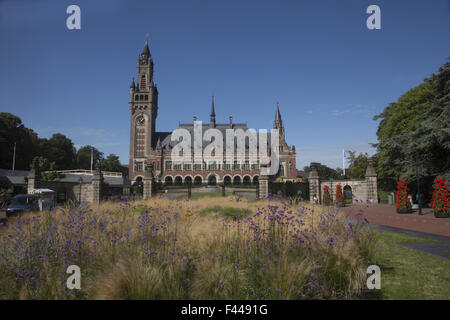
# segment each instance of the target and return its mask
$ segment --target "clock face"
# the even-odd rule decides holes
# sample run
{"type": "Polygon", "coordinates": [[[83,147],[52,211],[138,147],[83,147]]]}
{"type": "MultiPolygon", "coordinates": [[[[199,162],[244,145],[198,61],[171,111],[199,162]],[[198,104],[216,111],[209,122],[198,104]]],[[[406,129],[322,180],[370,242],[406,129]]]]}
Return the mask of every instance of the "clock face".
{"type": "Polygon", "coordinates": [[[145,118],[141,115],[142,116],[138,116],[136,120],[136,121],[139,126],[143,126],[145,123],[145,118]]]}

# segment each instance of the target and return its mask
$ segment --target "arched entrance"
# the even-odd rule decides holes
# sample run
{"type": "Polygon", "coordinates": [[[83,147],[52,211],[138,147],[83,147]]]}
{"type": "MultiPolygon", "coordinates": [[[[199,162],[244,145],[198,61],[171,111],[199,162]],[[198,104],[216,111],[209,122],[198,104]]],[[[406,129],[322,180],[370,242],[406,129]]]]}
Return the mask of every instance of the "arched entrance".
{"type": "Polygon", "coordinates": [[[229,176],[225,176],[223,180],[225,185],[231,185],[231,177],[229,176]]]}
{"type": "Polygon", "coordinates": [[[240,176],[235,176],[233,179],[233,184],[235,185],[239,185],[241,184],[241,180],[240,176]]]}
{"type": "Polygon", "coordinates": [[[173,183],[173,181],[172,177],[168,176],[166,176],[164,181],[165,185],[172,185],[173,183]]]}
{"type": "Polygon", "coordinates": [[[181,185],[182,183],[182,178],[181,176],[177,176],[176,178],[175,176],[175,185],[181,185]]]}
{"type": "Polygon", "coordinates": [[[216,178],[216,176],[214,175],[210,175],[208,178],[208,185],[213,186],[215,186],[217,181],[216,178]]]}
{"type": "Polygon", "coordinates": [[[253,184],[256,185],[257,185],[259,181],[259,177],[257,176],[256,175],[253,179],[253,184]]]}
{"type": "Polygon", "coordinates": [[[346,205],[347,204],[351,204],[352,202],[352,189],[349,185],[345,185],[343,189],[343,193],[346,205]]]}
{"type": "Polygon", "coordinates": [[[191,185],[192,183],[192,178],[190,176],[186,176],[184,180],[185,184],[187,185],[191,185]]]}
{"type": "Polygon", "coordinates": [[[137,176],[139,177],[136,177],[136,181],[132,184],[131,190],[134,195],[141,196],[143,195],[143,179],[141,176],[137,176]]]}
{"type": "Polygon", "coordinates": [[[249,176],[244,176],[243,180],[243,184],[246,185],[250,185],[251,183],[251,177],[249,176]]]}
{"type": "Polygon", "coordinates": [[[202,177],[200,176],[196,176],[194,179],[194,184],[197,185],[202,185],[202,177]]]}

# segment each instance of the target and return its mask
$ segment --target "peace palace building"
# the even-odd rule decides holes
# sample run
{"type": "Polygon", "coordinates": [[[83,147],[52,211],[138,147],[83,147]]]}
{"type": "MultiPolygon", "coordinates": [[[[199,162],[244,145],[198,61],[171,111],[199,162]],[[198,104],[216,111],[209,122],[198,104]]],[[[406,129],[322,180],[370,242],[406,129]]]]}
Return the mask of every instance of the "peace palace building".
{"type": "MultiPolygon", "coordinates": [[[[130,127],[130,142],[129,179],[133,182],[144,177],[145,164],[152,164],[155,181],[160,181],[167,184],[191,183],[196,184],[246,184],[257,183],[260,173],[259,163],[251,163],[247,160],[242,162],[235,161],[231,163],[204,160],[202,164],[198,163],[174,163],[171,159],[171,150],[179,142],[171,140],[171,132],[156,132],[156,120],[158,112],[158,90],[153,78],[154,65],[147,41],[138,59],[137,70],[138,75],[137,82],[133,80],[130,86],[130,99],[129,103],[131,116],[130,127]]],[[[284,181],[294,181],[296,177],[296,157],[295,146],[288,146],[285,140],[285,132],[278,105],[277,107],[274,124],[274,128],[279,130],[280,139],[279,143],[280,167],[276,177],[284,181]]],[[[231,116],[228,123],[224,124],[216,123],[213,96],[209,123],[203,123],[202,130],[204,131],[210,128],[215,128],[221,131],[225,140],[227,129],[248,129],[246,124],[233,123],[231,116]]],[[[193,138],[194,124],[180,124],[179,128],[187,129],[193,138]]],[[[249,159],[247,147],[245,159],[249,159]]],[[[235,145],[235,159],[236,157],[236,143],[235,145]]],[[[266,138],[270,143],[270,137],[266,138]]],[[[223,146],[227,145],[224,140],[223,146]]]]}

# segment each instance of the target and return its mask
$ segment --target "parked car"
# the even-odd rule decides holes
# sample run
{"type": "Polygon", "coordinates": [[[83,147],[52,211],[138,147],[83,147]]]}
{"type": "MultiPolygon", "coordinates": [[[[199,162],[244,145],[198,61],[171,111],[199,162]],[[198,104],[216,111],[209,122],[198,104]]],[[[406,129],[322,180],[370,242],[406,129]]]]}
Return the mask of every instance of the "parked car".
{"type": "Polygon", "coordinates": [[[6,213],[7,216],[11,216],[9,215],[20,212],[27,211],[39,210],[38,199],[36,195],[26,194],[18,194],[12,198],[10,203],[7,208],[6,213]]]}

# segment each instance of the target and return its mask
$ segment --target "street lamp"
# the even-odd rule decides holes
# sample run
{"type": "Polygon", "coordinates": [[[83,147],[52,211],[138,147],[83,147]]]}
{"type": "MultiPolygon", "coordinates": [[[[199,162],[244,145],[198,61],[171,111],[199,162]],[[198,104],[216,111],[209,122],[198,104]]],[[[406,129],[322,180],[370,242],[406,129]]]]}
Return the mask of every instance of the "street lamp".
{"type": "Polygon", "coordinates": [[[416,161],[413,165],[415,166],[416,170],[417,189],[417,193],[418,197],[417,196],[419,212],[417,213],[420,215],[422,215],[421,197],[420,190],[420,181],[419,172],[419,168],[421,164],[419,161],[416,161]]]}

